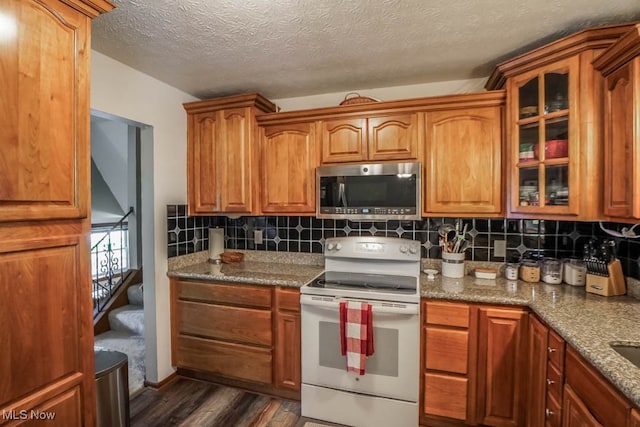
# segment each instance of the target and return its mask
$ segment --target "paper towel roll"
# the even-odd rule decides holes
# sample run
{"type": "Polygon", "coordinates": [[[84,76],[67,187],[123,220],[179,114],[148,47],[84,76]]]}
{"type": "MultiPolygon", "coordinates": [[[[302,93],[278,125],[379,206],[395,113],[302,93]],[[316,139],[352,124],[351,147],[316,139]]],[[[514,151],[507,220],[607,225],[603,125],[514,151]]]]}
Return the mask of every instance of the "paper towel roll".
{"type": "Polygon", "coordinates": [[[220,261],[220,254],[224,252],[224,228],[209,228],[209,260],[220,261]]]}

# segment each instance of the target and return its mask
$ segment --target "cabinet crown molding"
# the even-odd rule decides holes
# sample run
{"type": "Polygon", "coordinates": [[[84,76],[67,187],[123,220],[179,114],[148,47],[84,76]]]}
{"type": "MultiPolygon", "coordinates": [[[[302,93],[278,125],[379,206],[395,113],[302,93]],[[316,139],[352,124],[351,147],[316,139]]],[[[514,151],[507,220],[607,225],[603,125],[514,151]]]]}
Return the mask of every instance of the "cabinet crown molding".
{"type": "Polygon", "coordinates": [[[103,13],[109,12],[116,7],[112,1],[108,0],[62,0],[62,2],[77,10],[90,17],[90,18],[94,18],[103,13]]]}
{"type": "Polygon", "coordinates": [[[634,24],[628,23],[587,29],[544,45],[536,49],[531,50],[498,64],[488,79],[484,89],[490,90],[504,88],[507,78],[520,74],[577,54],[586,50],[607,48],[632,29],[634,24]]]}
{"type": "Polygon", "coordinates": [[[630,61],[635,57],[640,55],[640,22],[632,27],[628,32],[612,45],[593,61],[593,66],[605,76],[609,75],[622,66],[630,61]]]}
{"type": "Polygon", "coordinates": [[[255,107],[262,112],[268,113],[277,111],[277,106],[266,98],[258,93],[248,93],[244,94],[223,97],[206,100],[184,103],[183,106],[188,113],[210,112],[216,110],[238,108],[255,107]]]}

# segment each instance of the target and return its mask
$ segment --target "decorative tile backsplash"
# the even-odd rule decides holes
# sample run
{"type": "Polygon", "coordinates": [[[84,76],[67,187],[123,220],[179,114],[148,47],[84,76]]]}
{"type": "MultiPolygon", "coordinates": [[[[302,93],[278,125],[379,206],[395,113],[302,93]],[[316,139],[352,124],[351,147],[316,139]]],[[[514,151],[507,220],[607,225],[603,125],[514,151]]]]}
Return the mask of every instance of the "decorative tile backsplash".
{"type": "MultiPolygon", "coordinates": [[[[309,217],[279,217],[273,216],[232,218],[215,216],[207,217],[191,217],[187,215],[186,205],[167,205],[168,240],[168,257],[208,250],[208,227],[222,227],[225,231],[225,248],[312,253],[322,253],[325,239],[331,237],[371,235],[397,237],[418,240],[422,243],[422,258],[440,258],[437,228],[442,224],[460,221],[461,227],[467,225],[467,238],[472,243],[467,252],[467,260],[502,262],[530,251],[557,258],[582,255],[582,246],[592,238],[612,238],[601,230],[598,223],[567,221],[467,218],[428,218],[418,221],[357,222],[343,220],[325,220],[309,217]],[[506,241],[506,257],[496,257],[494,253],[494,243],[497,239],[506,241]],[[264,243],[256,245],[253,238],[255,230],[262,230],[264,243]]],[[[640,239],[614,238],[625,274],[640,279],[640,239]]],[[[625,225],[614,223],[604,223],[606,228],[618,231],[625,225]]]]}

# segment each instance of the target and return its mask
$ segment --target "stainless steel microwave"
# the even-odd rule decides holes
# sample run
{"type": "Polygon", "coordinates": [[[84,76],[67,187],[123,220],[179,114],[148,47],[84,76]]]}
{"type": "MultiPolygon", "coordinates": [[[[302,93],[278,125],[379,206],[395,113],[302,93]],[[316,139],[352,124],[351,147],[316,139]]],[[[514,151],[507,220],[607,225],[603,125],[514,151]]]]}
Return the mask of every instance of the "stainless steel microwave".
{"type": "Polygon", "coordinates": [[[381,221],[397,219],[402,220],[421,220],[420,200],[421,176],[420,162],[413,163],[388,163],[323,166],[316,168],[317,191],[316,206],[316,214],[317,218],[381,221]]]}

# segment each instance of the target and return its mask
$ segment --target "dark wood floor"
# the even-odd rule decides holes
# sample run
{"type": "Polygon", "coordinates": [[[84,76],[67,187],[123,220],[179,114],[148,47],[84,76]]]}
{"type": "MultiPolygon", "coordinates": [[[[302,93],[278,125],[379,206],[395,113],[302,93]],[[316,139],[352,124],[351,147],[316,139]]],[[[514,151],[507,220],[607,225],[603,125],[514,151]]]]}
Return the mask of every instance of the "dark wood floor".
{"type": "Polygon", "coordinates": [[[147,388],[135,396],[130,403],[131,427],[173,426],[216,427],[302,427],[307,420],[300,417],[300,402],[275,398],[220,385],[182,378],[178,378],[159,391],[147,388]]]}

